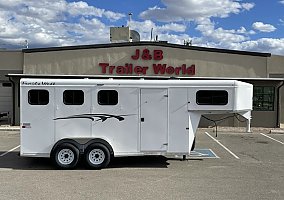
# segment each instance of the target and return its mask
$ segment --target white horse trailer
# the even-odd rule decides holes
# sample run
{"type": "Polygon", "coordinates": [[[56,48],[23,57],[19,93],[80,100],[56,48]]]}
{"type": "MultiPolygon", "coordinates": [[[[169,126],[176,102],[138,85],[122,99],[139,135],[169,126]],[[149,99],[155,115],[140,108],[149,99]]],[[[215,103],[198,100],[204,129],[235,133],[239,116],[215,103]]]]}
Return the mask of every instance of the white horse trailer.
{"type": "Polygon", "coordinates": [[[193,147],[196,131],[202,114],[215,114],[238,113],[247,119],[249,129],[251,116],[253,85],[233,80],[148,80],[88,79],[21,79],[20,83],[21,149],[19,155],[29,157],[50,157],[58,167],[68,169],[76,166],[81,155],[90,167],[96,169],[106,167],[112,157],[125,156],[152,155],[188,155],[193,147]]]}

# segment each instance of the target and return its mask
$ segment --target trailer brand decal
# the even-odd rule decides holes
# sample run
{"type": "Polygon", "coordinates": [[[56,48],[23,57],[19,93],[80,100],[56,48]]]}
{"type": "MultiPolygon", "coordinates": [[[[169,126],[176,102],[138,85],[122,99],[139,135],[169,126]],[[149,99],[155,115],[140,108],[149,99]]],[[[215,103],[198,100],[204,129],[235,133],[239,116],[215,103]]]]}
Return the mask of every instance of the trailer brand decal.
{"type": "Polygon", "coordinates": [[[101,121],[103,122],[107,120],[107,119],[114,118],[120,121],[123,121],[124,120],[124,116],[131,116],[129,115],[117,115],[101,114],[82,114],[78,115],[74,115],[66,117],[55,118],[54,120],[58,120],[71,119],[89,119],[93,121],[101,121]],[[97,118],[99,119],[96,119],[97,118]]]}
{"type": "Polygon", "coordinates": [[[21,84],[24,85],[55,85],[55,82],[49,82],[43,81],[39,82],[41,81],[30,82],[22,81],[21,84]]]}
{"type": "MultiPolygon", "coordinates": [[[[141,65],[135,65],[131,63],[126,63],[123,65],[113,65],[109,63],[98,63],[101,68],[101,69],[102,74],[113,74],[115,73],[120,75],[131,74],[141,74],[146,75],[150,67],[149,66],[141,65]]],[[[174,75],[172,74],[179,75],[195,75],[195,65],[193,64],[189,66],[187,64],[183,64],[179,66],[172,66],[165,63],[153,63],[152,66],[153,73],[157,75],[160,74],[165,75],[163,74],[174,75]]],[[[147,49],[144,49],[140,51],[140,49],[136,49],[134,55],[131,56],[131,59],[136,61],[137,60],[149,61],[153,60],[157,62],[163,60],[164,56],[162,50],[153,50],[153,52],[149,52],[151,51],[147,49]]]]}

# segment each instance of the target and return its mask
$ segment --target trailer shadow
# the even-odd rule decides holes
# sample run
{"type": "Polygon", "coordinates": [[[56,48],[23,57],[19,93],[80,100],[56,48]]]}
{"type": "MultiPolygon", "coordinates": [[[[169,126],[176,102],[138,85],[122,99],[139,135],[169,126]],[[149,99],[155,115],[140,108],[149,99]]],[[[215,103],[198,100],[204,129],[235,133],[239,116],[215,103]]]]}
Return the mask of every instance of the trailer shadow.
{"type": "MultiPolygon", "coordinates": [[[[57,170],[57,169],[49,158],[34,158],[20,157],[18,152],[11,152],[4,156],[0,157],[0,171],[3,170],[57,170]]],[[[169,159],[165,157],[161,156],[140,156],[138,157],[126,157],[114,158],[109,165],[108,168],[165,168],[169,165],[168,161],[169,159]]],[[[82,170],[89,169],[85,165],[82,159],[81,159],[76,169],[74,170],[82,170]]],[[[0,156],[3,152],[0,152],[0,156]]]]}
{"type": "MultiPolygon", "coordinates": [[[[44,158],[31,158],[21,157],[19,156],[19,152],[10,152],[10,153],[2,157],[0,157],[0,170],[12,170],[10,169],[17,170],[50,170],[55,169],[50,161],[50,159],[44,158]]],[[[0,154],[2,153],[1,151],[0,154]]]]}
{"type": "Polygon", "coordinates": [[[114,158],[111,163],[110,162],[109,168],[167,168],[168,164],[169,166],[168,160],[166,157],[162,156],[133,156],[129,157],[126,157],[114,158]]]}

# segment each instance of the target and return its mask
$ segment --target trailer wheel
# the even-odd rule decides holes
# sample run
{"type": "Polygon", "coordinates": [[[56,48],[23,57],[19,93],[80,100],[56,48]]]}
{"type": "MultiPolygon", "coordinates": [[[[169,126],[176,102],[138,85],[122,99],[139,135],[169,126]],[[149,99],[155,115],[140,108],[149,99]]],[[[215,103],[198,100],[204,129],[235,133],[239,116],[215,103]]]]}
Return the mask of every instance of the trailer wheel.
{"type": "Polygon", "coordinates": [[[79,150],[73,145],[69,143],[63,143],[56,147],[53,153],[52,158],[57,167],[61,168],[62,169],[70,169],[75,168],[78,162],[79,158],[79,150]]]}
{"type": "Polygon", "coordinates": [[[93,143],[88,146],[85,153],[85,160],[88,166],[89,167],[93,169],[98,169],[105,168],[109,163],[111,158],[109,149],[104,145],[100,143],[93,143]]]}

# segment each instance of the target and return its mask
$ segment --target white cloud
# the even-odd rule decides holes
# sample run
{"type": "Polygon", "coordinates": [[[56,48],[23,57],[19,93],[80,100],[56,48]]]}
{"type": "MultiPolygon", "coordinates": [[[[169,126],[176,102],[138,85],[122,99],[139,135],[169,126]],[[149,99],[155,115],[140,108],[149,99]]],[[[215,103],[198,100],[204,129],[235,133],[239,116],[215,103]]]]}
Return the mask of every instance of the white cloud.
{"type": "Polygon", "coordinates": [[[276,30],[276,29],[273,25],[269,24],[265,24],[262,22],[257,22],[253,23],[252,27],[254,27],[252,28],[261,32],[272,32],[276,30]]]}
{"type": "Polygon", "coordinates": [[[67,6],[68,11],[71,15],[76,16],[80,15],[87,16],[103,17],[103,16],[109,19],[110,20],[118,20],[124,17],[125,17],[125,15],[120,13],[116,13],[111,11],[106,11],[105,9],[101,9],[91,6],[89,6],[86,2],[80,1],[81,2],[77,2],[69,3],[67,6]]]}
{"type": "Polygon", "coordinates": [[[179,32],[185,32],[186,28],[186,26],[182,24],[170,23],[169,24],[161,25],[163,26],[158,26],[159,31],[164,32],[164,31],[179,32]]]}
{"type": "Polygon", "coordinates": [[[187,27],[185,25],[181,24],[173,23],[169,23],[162,25],[156,25],[153,21],[149,20],[147,20],[140,22],[136,21],[132,21],[130,25],[131,29],[133,29],[139,32],[150,32],[152,28],[156,31],[160,33],[167,32],[183,32],[185,31],[187,27]]]}
{"type": "Polygon", "coordinates": [[[214,23],[209,19],[203,19],[198,21],[198,25],[196,26],[196,30],[200,31],[202,35],[203,40],[207,43],[214,44],[222,48],[226,48],[230,47],[230,44],[235,43],[240,43],[245,41],[249,39],[249,35],[254,34],[254,32],[252,31],[248,31],[243,27],[238,28],[240,29],[235,30],[233,29],[227,30],[220,27],[216,28],[214,23]]]}
{"type": "Polygon", "coordinates": [[[140,14],[140,17],[144,19],[154,19],[160,21],[166,22],[179,21],[188,20],[186,21],[195,20],[201,18],[220,17],[222,18],[227,17],[231,14],[237,14],[244,10],[249,10],[254,7],[254,3],[241,3],[237,0],[213,0],[215,1],[209,0],[181,0],[177,1],[169,0],[162,0],[166,8],[161,8],[156,6],[148,9],[140,14]]]}
{"type": "Polygon", "coordinates": [[[278,55],[284,55],[284,38],[279,39],[271,38],[262,38],[260,39],[251,41],[247,41],[236,45],[237,49],[241,50],[254,51],[262,52],[266,52],[278,55]]]}
{"type": "Polygon", "coordinates": [[[202,36],[198,38],[193,38],[193,45],[199,46],[219,48],[224,48],[229,49],[249,51],[265,52],[280,55],[284,55],[284,38],[277,39],[273,38],[263,38],[255,40],[250,39],[250,35],[257,34],[252,30],[247,30],[243,26],[236,30],[233,29],[227,30],[220,27],[216,28],[214,23],[209,19],[203,19],[199,20],[196,29],[201,32],[202,36]]]}
{"type": "Polygon", "coordinates": [[[252,9],[255,5],[254,3],[243,3],[241,4],[244,9],[248,11],[252,9]]]}
{"type": "Polygon", "coordinates": [[[151,39],[151,30],[153,30],[152,33],[152,40],[154,40],[156,36],[158,36],[158,40],[162,40],[177,44],[183,44],[183,40],[189,38],[189,36],[185,34],[184,33],[187,27],[183,24],[173,23],[167,23],[163,25],[156,25],[153,21],[149,20],[141,21],[133,21],[135,20],[131,21],[130,28],[139,32],[141,40],[148,41],[151,39]]]}
{"type": "MultiPolygon", "coordinates": [[[[284,55],[284,39],[280,38],[276,39],[270,38],[257,39],[251,40],[252,36],[256,37],[258,32],[271,32],[277,30],[273,25],[257,22],[252,25],[252,30],[244,26],[228,29],[221,27],[214,23],[213,19],[227,17],[233,14],[237,14],[251,9],[256,5],[239,0],[180,0],[176,1],[170,0],[161,0],[165,7],[153,7],[141,13],[141,17],[146,20],[142,21],[131,20],[130,28],[139,32],[141,36],[141,40],[150,40],[151,34],[151,30],[153,27],[153,38],[158,34],[160,40],[164,40],[170,43],[183,44],[184,40],[192,40],[192,44],[196,46],[200,46],[241,50],[267,52],[284,55]],[[190,35],[191,32],[197,31],[200,35],[194,37],[190,35]],[[155,21],[162,21],[165,23],[159,23],[155,21]]],[[[0,0],[0,49],[2,44],[12,44],[14,48],[23,48],[24,41],[28,40],[31,48],[36,47],[76,45],[86,44],[109,43],[109,26],[116,21],[122,19],[127,20],[125,14],[99,8],[91,6],[82,0],[70,3],[65,0],[43,0],[39,1],[31,0],[0,0]]],[[[284,0],[280,1],[284,5],[284,0]]],[[[278,21],[283,24],[283,20],[278,21]]]]}
{"type": "Polygon", "coordinates": [[[43,0],[39,1],[29,0],[6,0],[4,1],[0,1],[0,43],[14,46],[15,47],[22,48],[19,41],[29,40],[30,47],[49,46],[75,45],[80,44],[105,43],[109,42],[109,27],[102,23],[103,18],[112,22],[124,18],[124,14],[114,12],[88,5],[86,2],[81,1],[69,3],[65,0],[43,0]]]}

